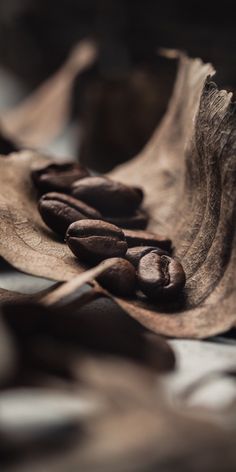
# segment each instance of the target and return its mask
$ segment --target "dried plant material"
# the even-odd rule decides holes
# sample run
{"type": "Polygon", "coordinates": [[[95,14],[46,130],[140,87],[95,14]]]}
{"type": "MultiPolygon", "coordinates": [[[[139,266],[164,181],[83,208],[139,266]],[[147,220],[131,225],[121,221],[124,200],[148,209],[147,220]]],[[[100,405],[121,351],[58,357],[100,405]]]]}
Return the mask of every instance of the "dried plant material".
{"type": "Polygon", "coordinates": [[[33,169],[42,167],[51,161],[46,157],[30,151],[12,154],[6,159],[0,158],[0,218],[1,222],[0,229],[0,255],[14,267],[24,272],[58,281],[63,281],[74,279],[68,286],[62,287],[59,291],[62,297],[69,296],[70,292],[95,278],[113,263],[108,260],[102,265],[87,272],[83,273],[87,268],[70,251],[64,241],[47,228],[41,218],[37,208],[38,195],[31,178],[31,173],[33,169]],[[82,278],[74,278],[80,274],[82,278]]]}
{"type": "MultiPolygon", "coordinates": [[[[143,186],[146,193],[146,205],[151,217],[150,229],[159,234],[167,234],[174,242],[177,256],[181,259],[187,276],[187,283],[183,296],[171,303],[159,304],[157,300],[153,305],[144,297],[133,300],[115,298],[121,307],[143,325],[155,332],[171,336],[204,338],[225,331],[234,325],[236,320],[235,305],[235,194],[236,190],[235,179],[235,106],[231,101],[231,94],[219,90],[209,77],[214,73],[211,65],[203,65],[199,59],[192,60],[181,54],[177,80],[169,109],[160,127],[143,153],[132,161],[115,170],[111,176],[124,183],[143,186]]],[[[0,250],[2,256],[18,269],[55,280],[68,280],[86,269],[51,232],[46,229],[38,214],[36,206],[36,195],[30,180],[30,173],[33,167],[46,160],[42,156],[29,153],[22,153],[1,161],[1,195],[0,199],[2,223],[1,227],[0,250]]]]}
{"type": "Polygon", "coordinates": [[[50,142],[61,133],[68,121],[70,110],[70,100],[73,84],[76,76],[92,64],[96,56],[96,47],[91,41],[81,41],[73,50],[66,62],[58,72],[44,83],[36,91],[17,107],[1,116],[2,129],[11,136],[22,147],[41,147],[50,142]]]}
{"type": "MultiPolygon", "coordinates": [[[[108,175],[124,183],[140,186],[144,190],[145,196],[144,203],[150,212],[151,218],[150,229],[154,231],[173,232],[171,217],[176,211],[176,203],[180,197],[179,193],[185,173],[185,156],[186,144],[191,137],[195,127],[194,119],[198,111],[200,98],[206,77],[214,72],[212,67],[208,64],[204,64],[198,59],[190,59],[180,53],[178,72],[174,89],[167,112],[151,139],[141,154],[129,162],[118,167],[108,175]]],[[[175,217],[178,221],[180,211],[175,217]]]]}
{"type": "MultiPolygon", "coordinates": [[[[80,427],[80,434],[75,436],[75,440],[68,449],[66,441],[60,442],[57,450],[47,450],[31,448],[31,440],[26,441],[20,456],[11,456],[11,470],[18,472],[39,472],[49,469],[53,472],[67,472],[73,470],[115,472],[140,472],[156,470],[163,472],[185,472],[198,469],[204,472],[220,472],[224,470],[234,472],[236,466],[234,425],[222,428],[213,422],[204,410],[194,409],[185,414],[168,405],[160,385],[152,373],[131,363],[113,359],[96,358],[86,354],[79,363],[80,379],[79,388],[72,391],[67,388],[68,405],[71,405],[70,420],[74,420],[80,427]],[[82,414],[77,409],[72,408],[75,395],[79,404],[80,398],[97,399],[95,408],[82,414]]],[[[7,443],[5,435],[9,421],[9,415],[5,414],[4,427],[1,431],[1,440],[2,451],[7,443]]],[[[39,423],[35,409],[28,407],[27,411],[36,429],[39,423]]],[[[46,389],[32,392],[33,396],[49,394],[46,405],[50,404],[50,383],[46,389]]],[[[11,403],[11,412],[18,407],[20,391],[16,391],[15,402],[13,397],[11,403]]],[[[57,404],[61,402],[63,415],[68,416],[66,406],[60,401],[60,391],[55,392],[57,404]]],[[[12,421],[12,433],[17,421],[12,421]]],[[[24,393],[30,395],[30,390],[25,389],[24,393]]],[[[3,405],[6,398],[3,393],[3,405]]]]}
{"type": "MultiPolygon", "coordinates": [[[[53,293],[51,286],[50,288],[44,289],[34,294],[27,294],[0,288],[0,306],[7,304],[14,305],[14,306],[19,303],[24,303],[35,302],[39,301],[44,300],[49,302],[51,298],[51,294],[54,298],[54,291],[53,293]]],[[[96,298],[94,293],[94,297],[90,296],[90,300],[92,297],[92,299],[96,298]]],[[[57,291],[57,287],[55,287],[54,290],[57,291]]],[[[86,274],[82,274],[83,277],[86,274]]]]}
{"type": "Polygon", "coordinates": [[[0,252],[3,258],[16,268],[27,273],[55,280],[69,280],[85,269],[72,254],[65,244],[52,233],[44,224],[37,209],[37,194],[31,179],[31,173],[32,169],[48,163],[49,159],[29,151],[11,155],[6,159],[0,158],[0,167],[1,171],[0,178],[1,182],[0,189],[0,252]]]}
{"type": "Polygon", "coordinates": [[[149,303],[145,299],[131,301],[117,300],[120,305],[132,316],[153,331],[171,336],[204,338],[227,330],[235,325],[236,319],[235,305],[236,297],[234,277],[236,252],[235,242],[236,160],[235,104],[231,103],[231,94],[218,89],[209,76],[213,72],[211,66],[202,64],[200,60],[191,60],[182,55],[175,88],[168,112],[160,127],[143,153],[132,161],[112,172],[111,176],[129,184],[143,185],[146,195],[146,203],[152,218],[151,225],[152,231],[163,232],[173,239],[176,251],[186,271],[187,281],[184,298],[168,307],[149,303]]]}
{"type": "Polygon", "coordinates": [[[81,353],[88,350],[98,355],[116,356],[133,359],[137,363],[142,364],[158,372],[166,372],[174,369],[175,363],[174,353],[165,340],[155,335],[151,336],[145,335],[136,323],[125,313],[117,314],[117,311],[96,311],[91,307],[81,311],[77,305],[55,306],[46,307],[32,300],[15,304],[5,304],[2,309],[3,317],[7,327],[14,337],[20,350],[22,370],[30,366],[34,369],[40,368],[42,370],[64,375],[73,379],[80,379],[80,369],[77,369],[77,363],[80,362],[81,353]]]}
{"type": "Polygon", "coordinates": [[[202,412],[198,409],[189,411],[187,415],[168,405],[164,397],[160,384],[155,386],[154,378],[146,371],[135,368],[127,363],[122,365],[119,361],[102,360],[98,363],[91,359],[86,357],[80,366],[81,379],[87,384],[96,388],[100,395],[104,394],[108,401],[112,403],[115,407],[108,416],[104,415],[103,419],[98,417],[98,422],[92,420],[87,426],[89,432],[95,432],[95,436],[91,434],[92,439],[88,448],[82,446],[77,453],[77,459],[73,463],[78,465],[77,460],[82,460],[82,470],[142,471],[150,470],[171,471],[188,471],[196,468],[204,471],[223,470],[226,463],[228,471],[232,471],[236,460],[233,448],[235,441],[233,437],[234,425],[227,431],[216,426],[206,411],[202,412]],[[219,452],[214,449],[218,446],[221,451],[229,451],[227,459],[223,458],[219,452]],[[89,461],[87,465],[86,452],[89,457],[89,461]]]}
{"type": "MultiPolygon", "coordinates": [[[[39,214],[37,207],[37,193],[32,182],[31,175],[32,169],[47,164],[49,160],[44,156],[28,151],[12,154],[6,159],[0,158],[1,177],[0,200],[0,255],[14,267],[24,272],[58,281],[64,281],[73,279],[69,285],[70,291],[80,287],[93,279],[111,265],[110,261],[85,273],[87,267],[82,264],[73,255],[64,242],[45,226],[39,214]],[[76,278],[80,273],[82,278],[76,278]]],[[[69,296],[69,290],[67,286],[58,290],[62,297],[69,296]]],[[[56,302],[54,293],[51,298],[56,302]]]]}
{"type": "MultiPolygon", "coordinates": [[[[76,295],[81,298],[81,294],[78,290],[84,285],[92,281],[102,273],[108,269],[113,266],[114,262],[110,258],[95,267],[80,274],[71,280],[54,289],[39,300],[46,306],[64,305],[70,303],[71,300],[74,300],[76,295]]],[[[99,288],[97,284],[92,284],[94,285],[93,290],[89,290],[85,295],[88,301],[92,300],[103,293],[102,289],[99,288]]],[[[79,307],[77,299],[76,304],[77,308],[79,307]]]]}

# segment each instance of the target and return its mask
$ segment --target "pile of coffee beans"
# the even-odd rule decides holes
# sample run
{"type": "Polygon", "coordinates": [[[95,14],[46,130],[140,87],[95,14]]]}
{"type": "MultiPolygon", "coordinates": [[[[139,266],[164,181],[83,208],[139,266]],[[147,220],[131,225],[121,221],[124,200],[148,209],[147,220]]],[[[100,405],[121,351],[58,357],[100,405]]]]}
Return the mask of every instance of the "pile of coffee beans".
{"type": "Polygon", "coordinates": [[[144,230],[148,222],[148,215],[141,207],[144,195],[142,189],[125,185],[104,176],[96,176],[90,175],[89,171],[80,165],[72,163],[67,164],[51,164],[43,168],[32,172],[32,179],[41,196],[39,200],[38,207],[42,219],[49,228],[64,238],[67,245],[76,257],[91,266],[110,258],[114,261],[113,266],[103,272],[98,278],[100,284],[115,294],[122,296],[132,296],[136,291],[140,291],[149,298],[154,300],[170,298],[179,294],[185,285],[185,274],[181,263],[175,258],[171,257],[171,240],[148,232],[144,230]]]}

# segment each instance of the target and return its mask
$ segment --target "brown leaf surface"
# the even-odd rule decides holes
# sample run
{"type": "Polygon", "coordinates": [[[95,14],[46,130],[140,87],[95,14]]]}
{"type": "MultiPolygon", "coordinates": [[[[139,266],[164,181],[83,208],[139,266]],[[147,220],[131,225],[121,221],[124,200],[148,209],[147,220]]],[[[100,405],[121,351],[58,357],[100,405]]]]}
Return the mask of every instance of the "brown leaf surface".
{"type": "Polygon", "coordinates": [[[51,297],[56,295],[53,295],[55,289],[56,294],[57,292],[57,283],[56,285],[55,283],[56,287],[44,289],[36,293],[32,294],[27,294],[23,293],[0,288],[0,306],[5,304],[11,304],[9,305],[20,303],[26,303],[31,301],[33,302],[42,301],[40,300],[45,301],[45,305],[50,303],[51,297]]]}
{"type": "MultiPolygon", "coordinates": [[[[28,151],[10,155],[7,159],[0,159],[1,175],[0,206],[0,255],[14,267],[24,272],[58,281],[64,281],[72,279],[70,283],[58,289],[59,295],[63,298],[93,279],[112,264],[108,259],[104,265],[98,266],[85,272],[86,267],[80,263],[68,248],[66,244],[47,228],[41,218],[37,208],[37,195],[32,182],[31,175],[32,168],[43,166],[49,160],[44,156],[28,151]]],[[[58,296],[55,290],[48,299],[48,303],[56,303],[58,296]]]]}
{"type": "MultiPolygon", "coordinates": [[[[235,106],[231,101],[231,94],[219,90],[209,77],[213,74],[212,66],[203,64],[199,59],[192,60],[180,54],[179,70],[175,87],[168,111],[161,125],[142,154],[112,172],[111,176],[124,182],[143,186],[146,193],[146,204],[151,216],[150,229],[171,237],[187,274],[187,283],[184,297],[169,307],[149,303],[146,298],[131,300],[115,299],[125,311],[152,331],[171,336],[204,338],[227,330],[235,324],[235,282],[234,278],[235,258],[235,193],[236,189],[235,154],[235,106]]],[[[33,153],[26,152],[12,155],[0,162],[1,168],[0,210],[1,217],[0,240],[0,253],[9,262],[17,268],[29,273],[57,280],[69,280],[86,269],[70,253],[68,249],[45,227],[38,214],[36,206],[36,195],[30,180],[31,169],[45,162],[45,158],[33,153]]]]}
{"type": "Polygon", "coordinates": [[[14,267],[24,272],[54,280],[68,280],[81,272],[85,269],[72,254],[66,245],[51,232],[44,224],[37,210],[37,195],[32,183],[30,174],[32,169],[48,162],[48,159],[38,154],[28,151],[24,152],[12,154],[6,158],[0,158],[0,167],[1,171],[0,176],[1,183],[0,188],[0,253],[2,257],[14,267]]]}
{"type": "Polygon", "coordinates": [[[85,40],[79,43],[73,50],[65,63],[56,73],[45,82],[24,101],[15,108],[5,113],[1,116],[1,124],[4,132],[10,135],[12,139],[23,147],[36,147],[40,148],[51,141],[61,133],[68,121],[70,110],[70,100],[74,81],[77,75],[86,69],[94,61],[97,52],[95,44],[91,41],[85,40]]]}
{"type": "Polygon", "coordinates": [[[197,337],[202,338],[222,332],[235,325],[236,317],[235,304],[236,298],[235,287],[235,259],[236,255],[235,240],[236,164],[235,156],[236,148],[236,126],[235,105],[231,100],[231,94],[218,89],[211,79],[213,71],[211,65],[203,65],[200,60],[191,60],[182,55],[175,88],[169,109],[160,127],[143,153],[132,161],[116,169],[110,175],[127,183],[143,186],[146,192],[146,203],[152,218],[150,229],[165,233],[173,239],[177,254],[183,263],[187,277],[185,300],[178,306],[172,306],[169,310],[157,305],[152,305],[146,300],[137,300],[131,301],[116,299],[119,304],[132,316],[154,332],[177,337],[197,337]]]}

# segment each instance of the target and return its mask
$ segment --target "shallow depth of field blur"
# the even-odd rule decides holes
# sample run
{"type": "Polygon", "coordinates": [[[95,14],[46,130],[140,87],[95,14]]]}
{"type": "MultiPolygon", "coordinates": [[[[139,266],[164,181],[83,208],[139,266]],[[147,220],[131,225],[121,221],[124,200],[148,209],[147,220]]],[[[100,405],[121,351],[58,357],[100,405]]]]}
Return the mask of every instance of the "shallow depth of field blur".
{"type": "Polygon", "coordinates": [[[92,169],[104,172],[137,154],[145,145],[164,113],[171,93],[175,71],[175,61],[166,60],[157,53],[161,48],[182,49],[194,57],[200,57],[205,61],[211,61],[218,72],[218,84],[232,90],[236,88],[236,70],[234,65],[236,40],[233,2],[226,0],[221,9],[211,2],[195,1],[190,2],[169,0],[162,2],[151,0],[144,1],[118,0],[50,0],[2,0],[0,4],[0,105],[1,115],[7,109],[13,108],[56,72],[63,64],[74,46],[82,39],[93,39],[99,49],[97,60],[86,71],[79,75],[74,85],[70,108],[70,124],[48,148],[59,155],[78,158],[92,169]]]}
{"type": "MultiPolygon", "coordinates": [[[[78,161],[96,173],[105,173],[141,152],[164,116],[173,90],[179,58],[177,50],[211,63],[217,71],[217,85],[234,93],[236,89],[236,69],[235,65],[236,33],[233,1],[226,0],[220,5],[204,1],[142,0],[0,0],[0,154],[3,158],[13,150],[32,149],[60,160],[78,161]]],[[[21,359],[21,352],[1,326],[0,338],[6,341],[7,350],[0,341],[0,378],[5,350],[14,368],[12,384],[0,388],[0,453],[5,450],[7,461],[15,460],[16,472],[55,472],[77,472],[76,460],[89,464],[97,457],[92,469],[81,467],[81,472],[158,471],[146,465],[156,455],[162,471],[198,470],[196,458],[203,472],[225,472],[214,466],[225,460],[228,443],[232,454],[232,467],[235,462],[235,398],[235,331],[205,339],[165,339],[152,333],[144,333],[145,343],[160,343],[160,363],[169,353],[163,341],[168,343],[175,362],[170,373],[142,371],[114,359],[105,351],[104,359],[99,351],[93,354],[89,343],[81,354],[79,340],[74,350],[59,337],[58,344],[40,333],[35,347],[30,334],[29,350],[21,359]],[[35,373],[30,351],[35,352],[40,354],[35,373]],[[56,451],[58,461],[51,467],[51,449],[56,451]],[[37,466],[46,451],[46,469],[37,466]],[[20,374],[26,358],[26,378],[20,374]],[[27,469],[22,468],[21,459],[29,461],[27,469]],[[72,454],[65,449],[72,444],[72,454]],[[130,459],[133,469],[126,468],[130,459]],[[36,461],[31,463],[31,452],[36,461]],[[194,411],[190,420],[191,406],[194,411]],[[50,361],[47,367],[47,354],[50,361]]],[[[136,321],[104,296],[99,314],[93,301],[88,311],[82,306],[75,310],[88,325],[88,340],[91,333],[112,341],[111,331],[126,346],[122,335],[129,331],[122,319],[127,317],[130,326],[143,335],[143,328],[135,325],[136,321]],[[104,326],[98,317],[104,315],[104,326]]],[[[59,277],[52,281],[33,271],[23,272],[20,265],[12,265],[0,258],[0,291],[14,291],[32,297],[41,290],[53,288],[55,280],[67,280],[59,277]]],[[[157,206],[160,193],[155,179],[157,206]]],[[[69,301],[64,314],[71,313],[69,301]]],[[[35,323],[28,317],[30,329],[35,323]]],[[[16,323],[21,336],[21,326],[16,323]]]]}

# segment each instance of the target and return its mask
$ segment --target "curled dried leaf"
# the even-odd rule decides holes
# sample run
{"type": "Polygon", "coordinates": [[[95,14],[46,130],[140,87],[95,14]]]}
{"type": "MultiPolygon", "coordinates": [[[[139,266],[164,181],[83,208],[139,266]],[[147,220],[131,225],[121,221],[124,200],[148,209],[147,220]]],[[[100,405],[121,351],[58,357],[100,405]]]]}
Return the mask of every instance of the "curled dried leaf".
{"type": "Polygon", "coordinates": [[[140,184],[142,180],[147,198],[146,203],[152,219],[151,230],[159,232],[164,231],[173,239],[177,255],[180,259],[186,272],[187,280],[184,296],[180,303],[167,307],[141,300],[128,301],[119,299],[118,303],[132,316],[153,331],[171,336],[204,338],[227,330],[236,323],[235,301],[236,299],[235,270],[236,247],[235,242],[236,180],[236,163],[235,159],[236,137],[235,125],[236,121],[236,106],[231,100],[231,94],[220,90],[211,80],[212,70],[211,66],[202,64],[200,60],[192,60],[182,56],[175,88],[169,110],[160,127],[143,153],[132,161],[112,172],[111,176],[130,184],[140,184]]]}
{"type": "Polygon", "coordinates": [[[74,82],[77,75],[83,71],[94,62],[97,52],[95,44],[91,41],[85,40],[77,44],[62,67],[51,77],[46,81],[22,103],[15,108],[2,115],[1,119],[3,131],[13,137],[16,142],[25,147],[35,147],[40,148],[50,142],[59,135],[69,120],[70,106],[70,98],[74,82]]]}
{"type": "MultiPolygon", "coordinates": [[[[236,141],[235,124],[235,106],[231,101],[231,94],[219,90],[211,80],[213,68],[197,59],[193,60],[181,54],[177,80],[168,111],[161,125],[141,155],[112,172],[111,176],[122,182],[143,187],[146,195],[145,205],[151,217],[150,230],[160,234],[167,234],[173,240],[176,254],[182,263],[187,276],[186,288],[182,296],[174,303],[162,305],[157,301],[152,304],[142,297],[129,300],[116,298],[117,302],[133,317],[154,332],[179,337],[207,337],[227,330],[236,323],[235,302],[235,225],[236,177],[235,154],[236,141]]],[[[67,248],[46,229],[37,213],[35,192],[30,181],[30,174],[34,165],[38,165],[44,157],[31,153],[10,155],[7,161],[1,160],[0,215],[3,223],[0,229],[0,253],[9,262],[21,270],[57,280],[68,280],[84,270],[84,266],[69,253],[67,248]]]]}

